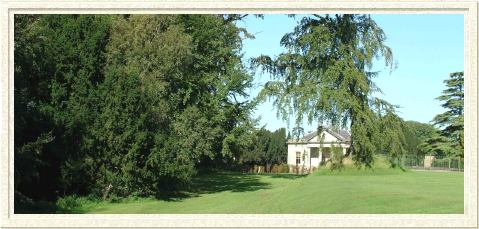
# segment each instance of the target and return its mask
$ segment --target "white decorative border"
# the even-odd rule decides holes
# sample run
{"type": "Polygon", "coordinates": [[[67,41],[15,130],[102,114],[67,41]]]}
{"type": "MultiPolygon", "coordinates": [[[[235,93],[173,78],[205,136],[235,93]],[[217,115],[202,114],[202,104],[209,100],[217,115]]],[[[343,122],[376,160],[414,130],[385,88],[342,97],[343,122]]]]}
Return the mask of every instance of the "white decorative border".
{"type": "Polygon", "coordinates": [[[140,2],[126,1],[95,2],[83,0],[79,1],[31,1],[15,2],[11,0],[3,0],[0,4],[0,47],[1,52],[0,71],[0,192],[0,226],[5,227],[455,227],[478,227],[477,214],[478,207],[477,194],[478,169],[477,142],[477,110],[478,48],[477,44],[478,18],[478,4],[474,1],[382,1],[369,1],[365,2],[339,1],[322,2],[314,1],[241,1],[237,2],[227,1],[198,1],[194,2],[182,1],[167,1],[163,2],[147,1],[140,2]],[[297,214],[127,214],[116,215],[112,214],[73,214],[69,215],[57,214],[13,214],[13,150],[13,15],[26,13],[99,14],[124,14],[215,13],[347,13],[428,14],[455,13],[464,14],[465,42],[464,56],[465,64],[465,155],[464,188],[464,214],[311,214],[307,215],[297,214]]]}

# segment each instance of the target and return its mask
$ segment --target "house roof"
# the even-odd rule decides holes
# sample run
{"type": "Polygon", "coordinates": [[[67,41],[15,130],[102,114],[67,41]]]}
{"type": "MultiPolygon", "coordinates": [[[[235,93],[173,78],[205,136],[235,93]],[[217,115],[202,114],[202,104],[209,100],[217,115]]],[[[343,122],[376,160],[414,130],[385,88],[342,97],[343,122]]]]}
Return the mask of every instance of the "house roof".
{"type": "Polygon", "coordinates": [[[346,130],[339,130],[338,133],[345,141],[349,141],[351,140],[351,136],[349,132],[346,130]]]}
{"type": "MultiPolygon", "coordinates": [[[[351,136],[349,132],[347,130],[343,130],[335,131],[330,128],[327,128],[323,127],[323,131],[327,132],[341,141],[349,141],[351,140],[351,136]]],[[[315,131],[304,135],[299,141],[302,142],[307,142],[309,141],[318,135],[317,131],[315,131]]],[[[295,142],[293,141],[287,141],[290,142],[295,142]]]]}

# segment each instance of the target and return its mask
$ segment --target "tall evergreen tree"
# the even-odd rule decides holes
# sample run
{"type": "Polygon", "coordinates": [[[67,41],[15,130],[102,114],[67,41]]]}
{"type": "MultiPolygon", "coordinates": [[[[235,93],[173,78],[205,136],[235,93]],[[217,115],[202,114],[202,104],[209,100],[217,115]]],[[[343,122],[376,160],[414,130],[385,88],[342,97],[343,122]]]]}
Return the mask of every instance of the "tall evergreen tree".
{"type": "Polygon", "coordinates": [[[267,56],[261,56],[252,61],[273,75],[274,80],[267,83],[260,94],[260,99],[273,98],[279,114],[283,119],[289,119],[291,115],[295,115],[295,122],[298,126],[305,117],[311,123],[314,119],[320,123],[340,127],[348,127],[352,133],[351,145],[347,154],[351,154],[358,165],[364,164],[369,167],[373,161],[373,154],[376,150],[373,137],[376,132],[375,115],[370,106],[373,101],[372,93],[380,91],[372,80],[378,73],[372,71],[373,59],[378,58],[383,58],[387,66],[392,66],[393,59],[391,49],[384,44],[386,37],[383,31],[369,15],[316,15],[304,17],[292,32],[287,34],[282,38],[281,45],[288,49],[274,60],[267,56]]]}
{"type": "Polygon", "coordinates": [[[440,128],[440,134],[443,138],[442,140],[438,140],[436,144],[448,145],[449,150],[446,154],[464,157],[464,72],[455,72],[450,74],[450,78],[444,81],[447,88],[444,90],[442,95],[437,98],[438,100],[443,102],[442,107],[446,109],[444,113],[436,115],[432,121],[434,125],[440,128]]]}

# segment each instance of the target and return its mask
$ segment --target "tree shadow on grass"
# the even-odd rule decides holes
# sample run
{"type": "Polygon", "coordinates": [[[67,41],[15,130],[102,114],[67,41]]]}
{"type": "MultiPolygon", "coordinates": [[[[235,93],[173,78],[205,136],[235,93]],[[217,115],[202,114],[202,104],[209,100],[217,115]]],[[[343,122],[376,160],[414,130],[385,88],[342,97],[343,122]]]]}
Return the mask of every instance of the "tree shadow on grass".
{"type": "Polygon", "coordinates": [[[181,201],[187,198],[197,197],[203,194],[209,194],[227,191],[234,192],[247,192],[271,188],[271,184],[260,180],[260,177],[254,174],[246,174],[226,172],[216,172],[214,173],[204,174],[193,178],[192,183],[188,190],[189,191],[183,191],[164,193],[156,197],[159,199],[165,201],[181,201]]]}
{"type": "Polygon", "coordinates": [[[214,174],[204,175],[193,178],[193,184],[191,187],[191,191],[195,193],[202,194],[221,192],[225,191],[236,192],[247,192],[254,191],[262,189],[267,189],[271,188],[271,184],[260,180],[260,177],[253,174],[229,173],[216,173],[214,174]]]}
{"type": "Polygon", "coordinates": [[[14,214],[62,214],[81,213],[75,211],[71,209],[67,209],[59,207],[56,203],[52,202],[44,201],[39,201],[33,202],[32,200],[32,202],[27,205],[28,204],[23,204],[15,205],[14,208],[14,214]]]}
{"type": "MultiPolygon", "coordinates": [[[[188,191],[162,192],[161,195],[156,196],[156,199],[166,201],[180,202],[189,198],[199,197],[203,194],[207,194],[223,192],[227,191],[236,193],[241,192],[251,192],[264,189],[271,189],[272,184],[261,179],[262,177],[275,178],[280,178],[292,180],[299,179],[304,177],[307,175],[285,174],[247,174],[227,172],[217,172],[200,175],[193,178],[192,183],[188,191]]],[[[61,213],[65,214],[72,213],[85,213],[84,209],[78,208],[66,209],[58,207],[55,203],[45,202],[38,202],[33,207],[17,211],[16,209],[15,213],[61,213]]],[[[113,203],[120,203],[134,201],[134,199],[127,199],[129,198],[110,202],[113,203]]]]}

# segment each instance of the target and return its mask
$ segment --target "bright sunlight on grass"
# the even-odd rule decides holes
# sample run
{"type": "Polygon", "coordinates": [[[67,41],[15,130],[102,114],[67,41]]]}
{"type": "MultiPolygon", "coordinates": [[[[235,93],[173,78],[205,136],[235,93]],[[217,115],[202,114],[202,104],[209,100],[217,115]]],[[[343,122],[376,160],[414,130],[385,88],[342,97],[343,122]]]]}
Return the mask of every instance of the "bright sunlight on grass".
{"type": "Polygon", "coordinates": [[[193,191],[189,193],[184,193],[178,197],[160,200],[154,199],[133,199],[123,200],[118,203],[106,202],[82,201],[82,205],[71,211],[75,213],[166,213],[174,214],[189,213],[243,213],[251,214],[298,213],[303,214],[328,213],[463,213],[463,173],[457,172],[434,172],[404,171],[391,169],[359,170],[348,168],[340,172],[334,172],[324,169],[307,176],[301,176],[290,174],[262,175],[234,173],[220,173],[203,175],[195,178],[193,191]]]}

